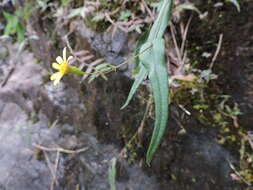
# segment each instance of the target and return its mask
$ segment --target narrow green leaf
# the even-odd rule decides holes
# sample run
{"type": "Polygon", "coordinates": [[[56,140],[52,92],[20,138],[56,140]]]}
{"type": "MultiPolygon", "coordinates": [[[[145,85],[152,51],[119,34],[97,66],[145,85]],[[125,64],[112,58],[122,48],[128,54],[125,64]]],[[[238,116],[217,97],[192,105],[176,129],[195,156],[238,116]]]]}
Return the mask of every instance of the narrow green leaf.
{"type": "Polygon", "coordinates": [[[26,7],[22,10],[22,14],[21,17],[22,15],[24,19],[27,20],[29,19],[34,10],[35,10],[33,5],[28,3],[28,4],[24,6],[26,7]]]}
{"type": "Polygon", "coordinates": [[[135,80],[133,85],[132,86],[127,99],[125,103],[121,108],[122,109],[123,109],[128,105],[136,91],[144,79],[147,77],[148,73],[144,66],[140,65],[140,71],[135,80]]]}
{"type": "Polygon", "coordinates": [[[111,160],[112,164],[110,168],[109,167],[109,172],[107,173],[109,173],[108,177],[110,186],[110,190],[116,190],[116,163],[117,159],[115,157],[111,160]]]}
{"type": "Polygon", "coordinates": [[[160,143],[166,128],[166,126],[168,115],[168,79],[168,75],[167,70],[165,64],[165,42],[163,38],[153,40],[152,47],[147,52],[140,56],[140,61],[146,65],[150,64],[149,73],[149,79],[151,83],[152,91],[154,97],[155,107],[155,125],[152,136],[151,140],[146,157],[146,161],[149,166],[152,159],[153,155],[157,149],[160,143]]]}
{"type": "Polygon", "coordinates": [[[91,83],[93,81],[98,77],[99,77],[99,74],[92,74],[89,78],[88,83],[91,83]]]}
{"type": "Polygon", "coordinates": [[[131,16],[131,14],[132,16],[131,11],[127,10],[129,11],[121,11],[120,13],[119,20],[122,21],[128,21],[128,20],[131,16]]]}
{"type": "Polygon", "coordinates": [[[240,11],[240,6],[237,0],[227,0],[230,2],[235,5],[238,11],[239,13],[240,11]]]}
{"type": "Polygon", "coordinates": [[[112,65],[107,63],[103,63],[95,67],[95,72],[92,74],[91,75],[89,78],[88,83],[91,83],[92,81],[100,76],[104,79],[107,80],[107,77],[103,74],[106,72],[111,71],[109,70],[114,70],[116,69],[115,66],[112,65]]]}
{"type": "MultiPolygon", "coordinates": [[[[135,57],[137,55],[139,55],[140,51],[141,53],[140,49],[145,42],[146,42],[149,35],[149,30],[148,30],[144,32],[143,32],[137,41],[136,46],[134,53],[135,57]]],[[[138,56],[135,60],[136,66],[139,66],[139,58],[138,56]]]]}
{"type": "Polygon", "coordinates": [[[78,16],[82,16],[80,17],[85,18],[88,11],[89,13],[89,10],[85,7],[79,7],[81,8],[72,9],[67,17],[68,18],[72,18],[78,16]]]}
{"type": "Polygon", "coordinates": [[[146,61],[145,62],[141,60],[147,60],[150,59],[149,55],[152,51],[152,46],[153,46],[152,42],[148,41],[146,42],[141,46],[140,51],[141,52],[146,52],[141,54],[140,54],[139,58],[140,64],[144,66],[149,72],[150,68],[150,63],[147,61],[146,61]]]}
{"type": "Polygon", "coordinates": [[[14,15],[10,14],[9,13],[4,11],[3,14],[5,18],[5,19],[10,20],[12,19],[14,15]]]}
{"type": "MultiPolygon", "coordinates": [[[[169,95],[168,84],[168,75],[165,64],[165,43],[163,38],[162,38],[168,24],[169,19],[171,14],[171,9],[173,4],[173,0],[163,0],[161,8],[159,9],[159,13],[157,18],[155,22],[150,31],[147,41],[141,46],[140,51],[145,53],[140,54],[139,58],[141,69],[146,69],[143,75],[147,73],[151,84],[151,89],[154,96],[155,108],[155,118],[156,116],[155,125],[151,140],[146,157],[146,161],[148,165],[149,165],[155,152],[160,144],[162,138],[165,131],[168,115],[168,99],[169,95]]],[[[129,99],[123,107],[125,107],[131,99],[136,90],[141,82],[139,82],[136,80],[129,94],[128,100],[129,99]]],[[[140,80],[141,81],[143,80],[140,76],[143,76],[139,74],[140,80]]]]}
{"type": "Polygon", "coordinates": [[[14,15],[10,14],[6,12],[3,12],[5,19],[6,17],[7,23],[7,24],[4,30],[4,35],[6,35],[15,34],[17,29],[18,22],[18,18],[14,15]]]}
{"type": "Polygon", "coordinates": [[[21,23],[18,23],[16,30],[17,30],[17,37],[19,42],[23,41],[24,39],[25,41],[25,29],[21,23]]]}
{"type": "Polygon", "coordinates": [[[171,9],[173,4],[173,0],[163,0],[163,3],[157,18],[151,29],[148,39],[150,42],[157,38],[162,38],[163,35],[167,27],[168,23],[171,13],[171,9]]]}
{"type": "Polygon", "coordinates": [[[61,2],[63,6],[67,6],[69,4],[70,0],[61,0],[61,2]]]}
{"type": "Polygon", "coordinates": [[[92,21],[97,22],[101,21],[105,19],[105,14],[101,12],[99,12],[96,14],[97,15],[93,17],[92,20],[92,21]]]}
{"type": "Polygon", "coordinates": [[[103,64],[98,64],[100,65],[96,66],[95,70],[99,72],[105,72],[101,70],[107,69],[105,70],[115,69],[115,66],[112,65],[107,63],[101,63],[103,64]]]}

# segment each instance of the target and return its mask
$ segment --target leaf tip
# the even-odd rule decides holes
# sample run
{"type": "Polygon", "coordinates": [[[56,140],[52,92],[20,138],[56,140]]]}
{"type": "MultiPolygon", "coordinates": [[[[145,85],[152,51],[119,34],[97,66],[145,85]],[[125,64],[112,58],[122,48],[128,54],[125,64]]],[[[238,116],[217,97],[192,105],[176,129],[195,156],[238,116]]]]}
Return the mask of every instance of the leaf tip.
{"type": "Polygon", "coordinates": [[[147,153],[146,158],[146,163],[149,168],[151,165],[152,156],[149,155],[149,153],[147,153]]]}
{"type": "Polygon", "coordinates": [[[120,110],[122,110],[127,106],[126,102],[123,106],[121,106],[120,110]]]}

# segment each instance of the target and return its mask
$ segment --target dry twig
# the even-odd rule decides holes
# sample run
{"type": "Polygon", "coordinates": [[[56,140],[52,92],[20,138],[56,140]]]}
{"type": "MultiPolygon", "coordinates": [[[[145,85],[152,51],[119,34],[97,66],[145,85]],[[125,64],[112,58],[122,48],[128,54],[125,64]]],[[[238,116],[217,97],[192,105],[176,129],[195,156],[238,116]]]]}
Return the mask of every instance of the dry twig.
{"type": "Polygon", "coordinates": [[[36,144],[32,144],[37,148],[45,151],[53,152],[57,152],[69,154],[75,154],[83,152],[89,149],[87,148],[89,147],[81,148],[83,149],[72,150],[64,149],[60,147],[51,148],[45,147],[41,145],[36,144]]]}
{"type": "Polygon", "coordinates": [[[235,173],[243,182],[249,186],[251,186],[251,184],[245,179],[244,178],[235,168],[233,164],[228,160],[227,160],[231,169],[235,172],[235,173]]]}
{"type": "Polygon", "coordinates": [[[191,16],[188,21],[184,30],[182,26],[181,30],[182,28],[182,42],[180,50],[181,55],[182,54],[184,54],[185,50],[184,52],[185,48],[185,44],[189,28],[192,18],[192,16],[191,16]]]}
{"type": "Polygon", "coordinates": [[[52,148],[45,147],[41,145],[35,144],[32,145],[41,150],[42,150],[45,156],[46,162],[49,168],[50,172],[52,176],[52,182],[51,180],[50,190],[53,190],[54,188],[54,184],[58,185],[59,183],[56,176],[60,157],[60,153],[73,154],[75,154],[83,152],[89,149],[86,147],[81,149],[75,150],[69,150],[58,147],[52,148]],[[54,167],[53,167],[47,154],[47,150],[49,152],[57,152],[56,158],[55,161],[54,167]]]}
{"type": "Polygon", "coordinates": [[[223,34],[220,34],[218,44],[216,51],[214,55],[211,63],[209,69],[212,70],[214,63],[216,60],[221,48],[223,38],[223,34]]]}
{"type": "Polygon", "coordinates": [[[249,132],[248,132],[246,136],[247,140],[248,140],[250,145],[253,151],[253,143],[252,138],[249,132]]]}

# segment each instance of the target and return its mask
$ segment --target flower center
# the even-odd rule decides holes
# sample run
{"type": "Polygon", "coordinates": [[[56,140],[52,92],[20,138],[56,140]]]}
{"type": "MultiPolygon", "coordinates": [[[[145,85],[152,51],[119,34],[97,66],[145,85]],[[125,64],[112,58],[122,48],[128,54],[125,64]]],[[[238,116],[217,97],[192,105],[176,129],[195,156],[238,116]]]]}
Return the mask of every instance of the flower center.
{"type": "Polygon", "coordinates": [[[62,62],[64,63],[60,64],[60,70],[59,70],[62,75],[63,73],[63,75],[69,72],[69,66],[67,62],[62,62]]]}

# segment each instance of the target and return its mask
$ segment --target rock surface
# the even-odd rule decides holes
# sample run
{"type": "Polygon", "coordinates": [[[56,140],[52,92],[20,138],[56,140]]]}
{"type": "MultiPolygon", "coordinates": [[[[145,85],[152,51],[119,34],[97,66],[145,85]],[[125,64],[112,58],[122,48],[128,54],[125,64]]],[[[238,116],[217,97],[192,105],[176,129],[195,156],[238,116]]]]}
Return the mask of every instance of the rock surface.
{"type": "MultiPolygon", "coordinates": [[[[98,190],[109,189],[107,177],[107,173],[111,158],[119,155],[119,145],[125,144],[121,129],[129,130],[137,128],[143,116],[141,105],[137,97],[136,107],[127,108],[124,112],[120,110],[131,84],[128,78],[119,73],[111,75],[108,82],[98,80],[88,86],[79,84],[77,80],[71,76],[64,78],[60,85],[55,88],[48,80],[48,70],[56,52],[45,31],[50,31],[56,29],[47,24],[47,20],[40,20],[42,16],[38,15],[34,19],[33,25],[27,25],[28,33],[38,35],[39,40],[30,40],[32,50],[36,57],[42,59],[43,63],[38,64],[29,51],[21,53],[18,60],[11,60],[17,52],[16,48],[6,54],[6,49],[2,48],[2,57],[0,67],[0,82],[6,81],[0,88],[0,156],[0,171],[3,176],[0,180],[0,189],[20,190],[49,189],[53,178],[49,166],[54,164],[57,157],[56,151],[41,151],[33,145],[39,144],[49,148],[58,147],[74,150],[82,148],[89,148],[85,151],[77,154],[68,154],[60,153],[58,166],[56,174],[57,183],[54,189],[77,189],[98,190]]],[[[173,122],[169,122],[169,131],[166,135],[160,148],[156,154],[151,167],[143,171],[139,166],[131,166],[121,162],[124,172],[117,181],[117,187],[121,190],[133,189],[142,190],[156,189],[163,190],[185,190],[202,189],[206,190],[243,189],[234,184],[230,176],[231,170],[227,161],[237,161],[230,151],[215,142],[213,137],[209,137],[210,131],[200,132],[200,127],[195,124],[188,126],[187,134],[183,136],[172,135],[178,128],[173,122]],[[196,127],[198,132],[191,129],[196,127]],[[147,173],[152,177],[148,177],[147,173]]],[[[229,61],[238,60],[231,65],[226,56],[225,71],[232,73],[232,82],[230,81],[228,86],[230,91],[243,104],[246,114],[244,122],[250,129],[251,123],[247,121],[252,118],[252,107],[251,86],[252,70],[249,70],[252,60],[250,53],[250,43],[240,47],[240,39],[232,46],[236,46],[237,58],[233,58],[229,61]],[[237,88],[242,84],[242,89],[239,94],[237,88]],[[241,61],[244,65],[236,67],[241,61]]],[[[115,34],[114,38],[109,34],[97,34],[90,31],[83,25],[79,25],[74,34],[80,37],[80,41],[88,41],[90,46],[100,55],[105,57],[107,61],[116,65],[125,60],[124,56],[128,54],[125,44],[128,37],[122,33],[115,34]]],[[[195,39],[204,42],[207,36],[199,35],[202,31],[196,32],[200,23],[198,19],[197,25],[192,32],[198,34],[195,39]]],[[[249,25],[242,39],[247,40],[252,25],[249,25]]],[[[238,21],[233,24],[233,31],[241,35],[237,30],[238,21]]],[[[153,126],[153,119],[144,127],[147,128],[153,126]]],[[[230,33],[230,27],[228,23],[226,33],[230,33]]],[[[233,51],[226,55],[235,55],[233,51]]],[[[247,19],[253,14],[249,12],[247,19]]],[[[225,39],[228,43],[232,39],[225,39]]],[[[215,26],[218,22],[213,22],[215,26]]],[[[149,138],[145,138],[147,143],[149,138]]]]}
{"type": "MultiPolygon", "coordinates": [[[[86,117],[87,111],[84,104],[82,103],[80,89],[76,88],[68,87],[63,83],[58,87],[54,87],[51,82],[45,84],[43,80],[46,75],[43,68],[39,64],[35,64],[35,60],[30,52],[23,52],[19,63],[15,65],[15,69],[5,84],[0,90],[0,122],[1,124],[0,133],[0,172],[3,174],[0,180],[0,188],[14,190],[41,190],[50,189],[53,177],[51,168],[54,168],[57,156],[57,151],[43,151],[38,145],[49,148],[59,147],[72,150],[87,148],[85,151],[77,154],[71,154],[59,153],[57,169],[55,174],[57,183],[53,189],[74,189],[105,190],[109,189],[108,176],[108,169],[111,164],[110,160],[119,154],[118,147],[111,145],[105,145],[99,144],[95,137],[96,131],[95,127],[91,130],[86,117]]],[[[140,168],[124,164],[125,170],[129,177],[117,184],[118,189],[143,189],[150,190],[159,188],[155,179],[148,177],[140,168]]]]}

